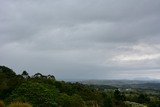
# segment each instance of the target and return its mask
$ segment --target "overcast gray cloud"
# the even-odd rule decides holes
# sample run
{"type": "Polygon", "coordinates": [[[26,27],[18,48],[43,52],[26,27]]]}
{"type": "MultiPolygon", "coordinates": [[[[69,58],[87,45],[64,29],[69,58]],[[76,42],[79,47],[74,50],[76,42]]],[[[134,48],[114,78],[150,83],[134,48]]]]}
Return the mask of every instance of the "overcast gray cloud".
{"type": "Polygon", "coordinates": [[[37,72],[44,74],[53,74],[59,79],[111,79],[142,78],[146,77],[160,79],[160,56],[160,13],[160,1],[158,0],[150,1],[152,0],[44,0],[0,0],[1,4],[0,5],[0,65],[5,65],[14,69],[17,73],[21,73],[23,70],[27,70],[31,75],[37,72]]]}

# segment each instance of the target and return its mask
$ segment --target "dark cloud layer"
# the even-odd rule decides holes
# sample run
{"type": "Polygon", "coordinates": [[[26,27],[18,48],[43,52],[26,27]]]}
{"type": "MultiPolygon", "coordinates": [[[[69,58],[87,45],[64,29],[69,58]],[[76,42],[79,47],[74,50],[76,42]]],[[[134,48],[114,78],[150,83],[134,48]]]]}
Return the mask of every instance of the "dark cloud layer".
{"type": "Polygon", "coordinates": [[[45,74],[53,74],[59,79],[115,79],[147,77],[152,78],[159,79],[160,69],[159,65],[160,63],[160,42],[159,44],[160,36],[160,1],[158,0],[150,1],[152,0],[101,0],[44,0],[0,0],[1,4],[0,5],[0,64],[8,66],[20,73],[24,70],[26,70],[31,74],[38,72],[45,74]]]}

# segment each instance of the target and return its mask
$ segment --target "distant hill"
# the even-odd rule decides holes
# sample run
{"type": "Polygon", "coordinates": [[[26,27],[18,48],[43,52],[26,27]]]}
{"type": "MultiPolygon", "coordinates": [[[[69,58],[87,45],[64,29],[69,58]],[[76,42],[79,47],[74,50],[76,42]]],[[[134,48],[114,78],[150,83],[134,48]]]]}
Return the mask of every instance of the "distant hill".
{"type": "Polygon", "coordinates": [[[84,84],[97,85],[103,85],[116,87],[121,88],[136,88],[145,89],[149,89],[160,90],[160,81],[158,80],[148,80],[150,81],[144,80],[85,80],[87,81],[82,81],[80,82],[84,84]]]}

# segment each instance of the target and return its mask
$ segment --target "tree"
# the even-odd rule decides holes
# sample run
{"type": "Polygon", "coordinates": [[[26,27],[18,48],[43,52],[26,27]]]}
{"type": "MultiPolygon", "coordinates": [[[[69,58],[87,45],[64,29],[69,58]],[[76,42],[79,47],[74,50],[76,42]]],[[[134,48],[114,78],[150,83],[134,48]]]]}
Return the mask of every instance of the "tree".
{"type": "Polygon", "coordinates": [[[49,75],[48,74],[47,79],[50,79],[55,80],[55,77],[53,75],[49,75]]]}
{"type": "Polygon", "coordinates": [[[9,77],[10,76],[15,76],[16,74],[13,70],[5,66],[0,66],[0,72],[5,74],[9,77]]]}
{"type": "Polygon", "coordinates": [[[19,75],[16,75],[16,74],[13,70],[9,68],[4,66],[0,66],[0,99],[3,99],[9,96],[12,91],[13,90],[20,84],[23,82],[23,77],[19,75]]]}
{"type": "Polygon", "coordinates": [[[17,101],[24,102],[28,102],[32,104],[33,106],[40,107],[56,107],[56,105],[55,98],[57,97],[57,93],[58,93],[54,86],[50,86],[42,83],[27,82],[25,83],[24,83],[18,87],[15,91],[13,91],[12,95],[8,98],[9,102],[17,101]]]}
{"type": "Polygon", "coordinates": [[[80,96],[76,94],[75,94],[71,96],[68,95],[64,93],[60,94],[58,98],[56,100],[58,104],[58,106],[63,107],[85,107],[85,104],[82,98],[80,97],[82,96],[80,96]]]}
{"type": "Polygon", "coordinates": [[[160,101],[155,101],[151,102],[148,106],[149,107],[160,107],[160,101]]]}
{"type": "Polygon", "coordinates": [[[103,107],[113,107],[112,99],[110,95],[108,95],[104,92],[102,93],[103,99],[103,107]]]}
{"type": "Polygon", "coordinates": [[[60,95],[56,98],[56,102],[58,103],[58,106],[63,107],[70,107],[71,103],[70,102],[70,96],[64,93],[63,93],[59,94],[60,95]]]}
{"type": "Polygon", "coordinates": [[[38,77],[42,77],[43,75],[41,73],[37,73],[32,77],[36,77],[34,78],[38,77]]]}
{"type": "Polygon", "coordinates": [[[117,89],[114,91],[114,98],[119,101],[125,101],[125,95],[122,93],[117,89]]]}
{"type": "Polygon", "coordinates": [[[29,78],[29,73],[28,75],[27,71],[23,71],[21,75],[25,78],[29,78]]]}
{"type": "Polygon", "coordinates": [[[138,103],[149,103],[150,101],[150,99],[147,95],[141,94],[138,96],[138,103]]]}
{"type": "Polygon", "coordinates": [[[72,97],[71,95],[71,103],[70,107],[85,107],[85,104],[82,98],[80,98],[82,97],[76,94],[75,93],[72,97]]]}

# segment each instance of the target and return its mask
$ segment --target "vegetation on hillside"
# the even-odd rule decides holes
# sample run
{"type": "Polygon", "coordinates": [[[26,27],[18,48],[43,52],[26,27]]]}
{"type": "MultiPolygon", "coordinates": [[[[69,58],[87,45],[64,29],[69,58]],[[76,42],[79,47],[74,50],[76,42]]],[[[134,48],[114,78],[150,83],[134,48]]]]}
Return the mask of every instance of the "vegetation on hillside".
{"type": "Polygon", "coordinates": [[[35,75],[31,76],[26,72],[28,71],[23,71],[21,75],[17,75],[13,70],[9,68],[4,66],[0,66],[0,107],[5,107],[3,106],[7,105],[7,107],[57,107],[147,107],[145,106],[152,107],[160,107],[160,101],[159,92],[158,90],[158,94],[154,94],[142,92],[140,92],[136,90],[124,91],[126,90],[119,90],[118,88],[110,86],[106,86],[86,85],[78,83],[79,82],[73,83],[61,81],[57,81],[53,75],[43,75],[40,73],[36,73],[35,75]]]}

